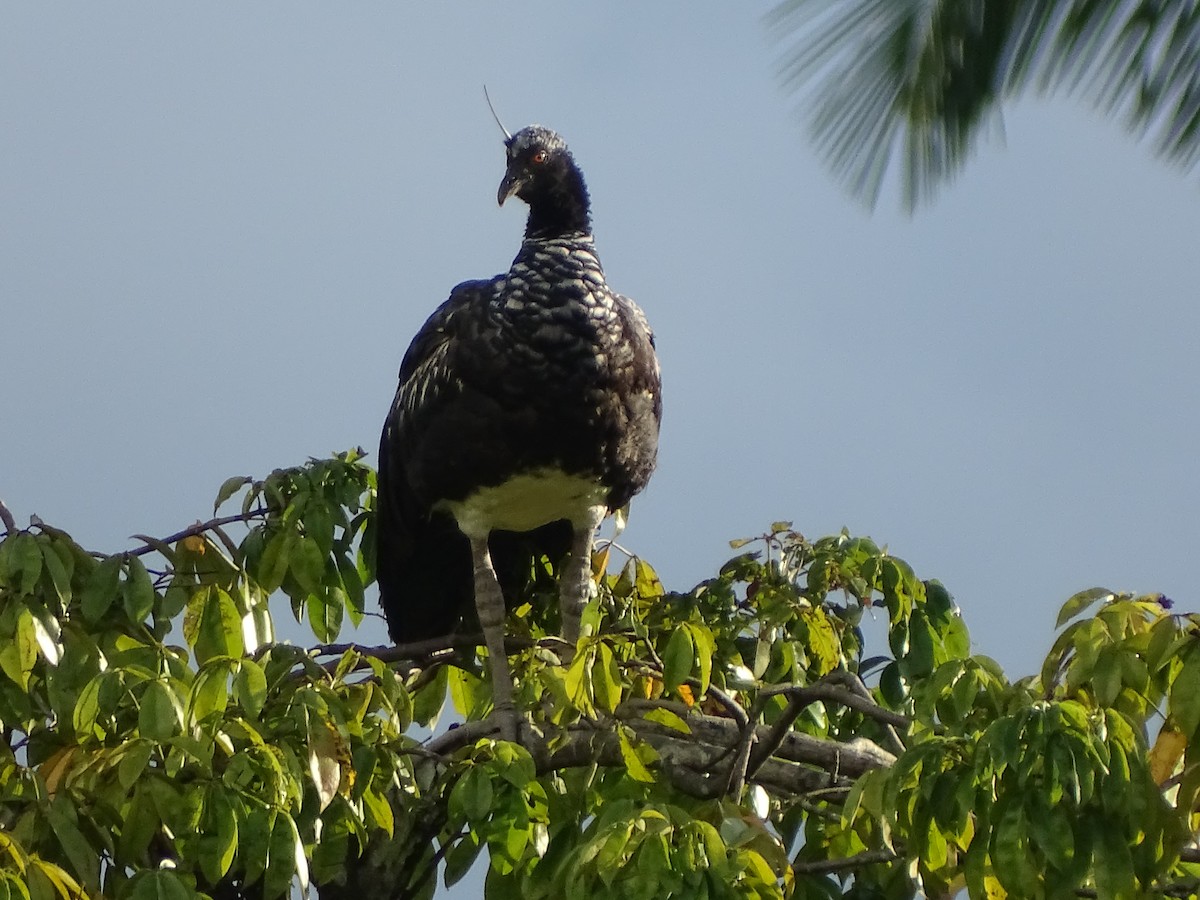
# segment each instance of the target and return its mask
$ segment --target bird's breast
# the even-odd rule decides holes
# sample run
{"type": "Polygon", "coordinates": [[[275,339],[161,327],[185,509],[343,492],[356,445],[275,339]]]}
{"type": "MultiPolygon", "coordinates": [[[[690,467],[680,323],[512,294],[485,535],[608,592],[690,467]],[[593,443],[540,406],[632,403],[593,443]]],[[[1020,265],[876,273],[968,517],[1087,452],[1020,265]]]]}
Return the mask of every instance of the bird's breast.
{"type": "Polygon", "coordinates": [[[470,537],[485,537],[493,530],[527,532],[553,522],[565,519],[575,522],[587,521],[597,507],[606,507],[608,491],[597,478],[570,474],[554,467],[546,467],[534,471],[517,474],[496,485],[480,487],[461,500],[446,500],[436,505],[452,514],[463,532],[470,537]]]}

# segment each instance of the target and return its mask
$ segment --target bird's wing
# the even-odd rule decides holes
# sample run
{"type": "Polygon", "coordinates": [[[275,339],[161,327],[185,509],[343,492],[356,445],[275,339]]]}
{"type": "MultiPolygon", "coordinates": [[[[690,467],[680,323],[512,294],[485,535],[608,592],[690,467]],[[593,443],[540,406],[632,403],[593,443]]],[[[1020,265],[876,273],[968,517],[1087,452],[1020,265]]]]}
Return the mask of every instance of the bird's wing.
{"type": "Polygon", "coordinates": [[[636,343],[648,343],[650,350],[656,347],[654,334],[645,315],[639,306],[630,298],[614,292],[613,296],[616,303],[621,312],[621,316],[626,325],[627,329],[632,329],[637,336],[633,338],[636,343]]]}
{"type": "Polygon", "coordinates": [[[478,303],[486,303],[494,286],[493,282],[476,281],[460,284],[424,324],[408,348],[401,365],[398,388],[383,430],[379,453],[376,528],[376,568],[382,603],[393,638],[400,642],[442,635],[450,632],[473,597],[469,547],[451,517],[436,514],[415,494],[407,461],[416,424],[426,410],[441,403],[461,387],[452,366],[446,365],[464,320],[478,303]]]}

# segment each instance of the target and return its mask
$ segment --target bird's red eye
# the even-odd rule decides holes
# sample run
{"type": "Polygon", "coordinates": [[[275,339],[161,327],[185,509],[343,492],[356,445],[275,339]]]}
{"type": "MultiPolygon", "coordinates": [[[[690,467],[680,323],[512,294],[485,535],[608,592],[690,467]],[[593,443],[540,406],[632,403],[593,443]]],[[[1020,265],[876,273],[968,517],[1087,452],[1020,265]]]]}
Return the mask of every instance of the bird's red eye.
{"type": "Polygon", "coordinates": [[[547,154],[545,150],[538,150],[532,155],[531,159],[534,164],[541,164],[545,162],[547,158],[547,154]]]}

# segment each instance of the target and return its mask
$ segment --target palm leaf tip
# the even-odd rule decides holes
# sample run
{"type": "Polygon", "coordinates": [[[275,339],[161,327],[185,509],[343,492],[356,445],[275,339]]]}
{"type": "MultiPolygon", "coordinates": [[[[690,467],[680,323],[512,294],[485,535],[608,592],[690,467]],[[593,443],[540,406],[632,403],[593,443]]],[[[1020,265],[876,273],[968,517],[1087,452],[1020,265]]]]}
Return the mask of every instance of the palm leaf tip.
{"type": "Polygon", "coordinates": [[[985,123],[999,120],[1000,102],[1032,86],[1043,93],[1058,90],[1085,96],[1108,114],[1121,114],[1130,130],[1141,136],[1154,132],[1157,151],[1189,170],[1200,160],[1200,4],[1193,0],[1058,0],[857,0],[835,3],[819,0],[790,0],[777,6],[766,19],[771,33],[785,48],[779,72],[785,89],[803,92],[814,138],[836,174],[858,196],[874,206],[893,156],[902,155],[903,199],[910,211],[962,168],[985,123]]]}

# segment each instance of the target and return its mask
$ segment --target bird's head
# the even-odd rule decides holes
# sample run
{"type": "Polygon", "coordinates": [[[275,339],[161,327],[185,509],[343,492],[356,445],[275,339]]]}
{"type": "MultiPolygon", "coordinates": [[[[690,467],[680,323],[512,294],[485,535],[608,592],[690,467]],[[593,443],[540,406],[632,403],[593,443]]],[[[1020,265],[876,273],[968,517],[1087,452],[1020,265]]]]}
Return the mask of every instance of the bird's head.
{"type": "Polygon", "coordinates": [[[526,233],[532,237],[554,237],[576,232],[586,233],[590,231],[590,207],[587,189],[581,172],[562,138],[549,129],[534,124],[521,130],[506,140],[507,168],[498,191],[498,201],[501,205],[514,195],[529,205],[530,213],[526,233]]]}

